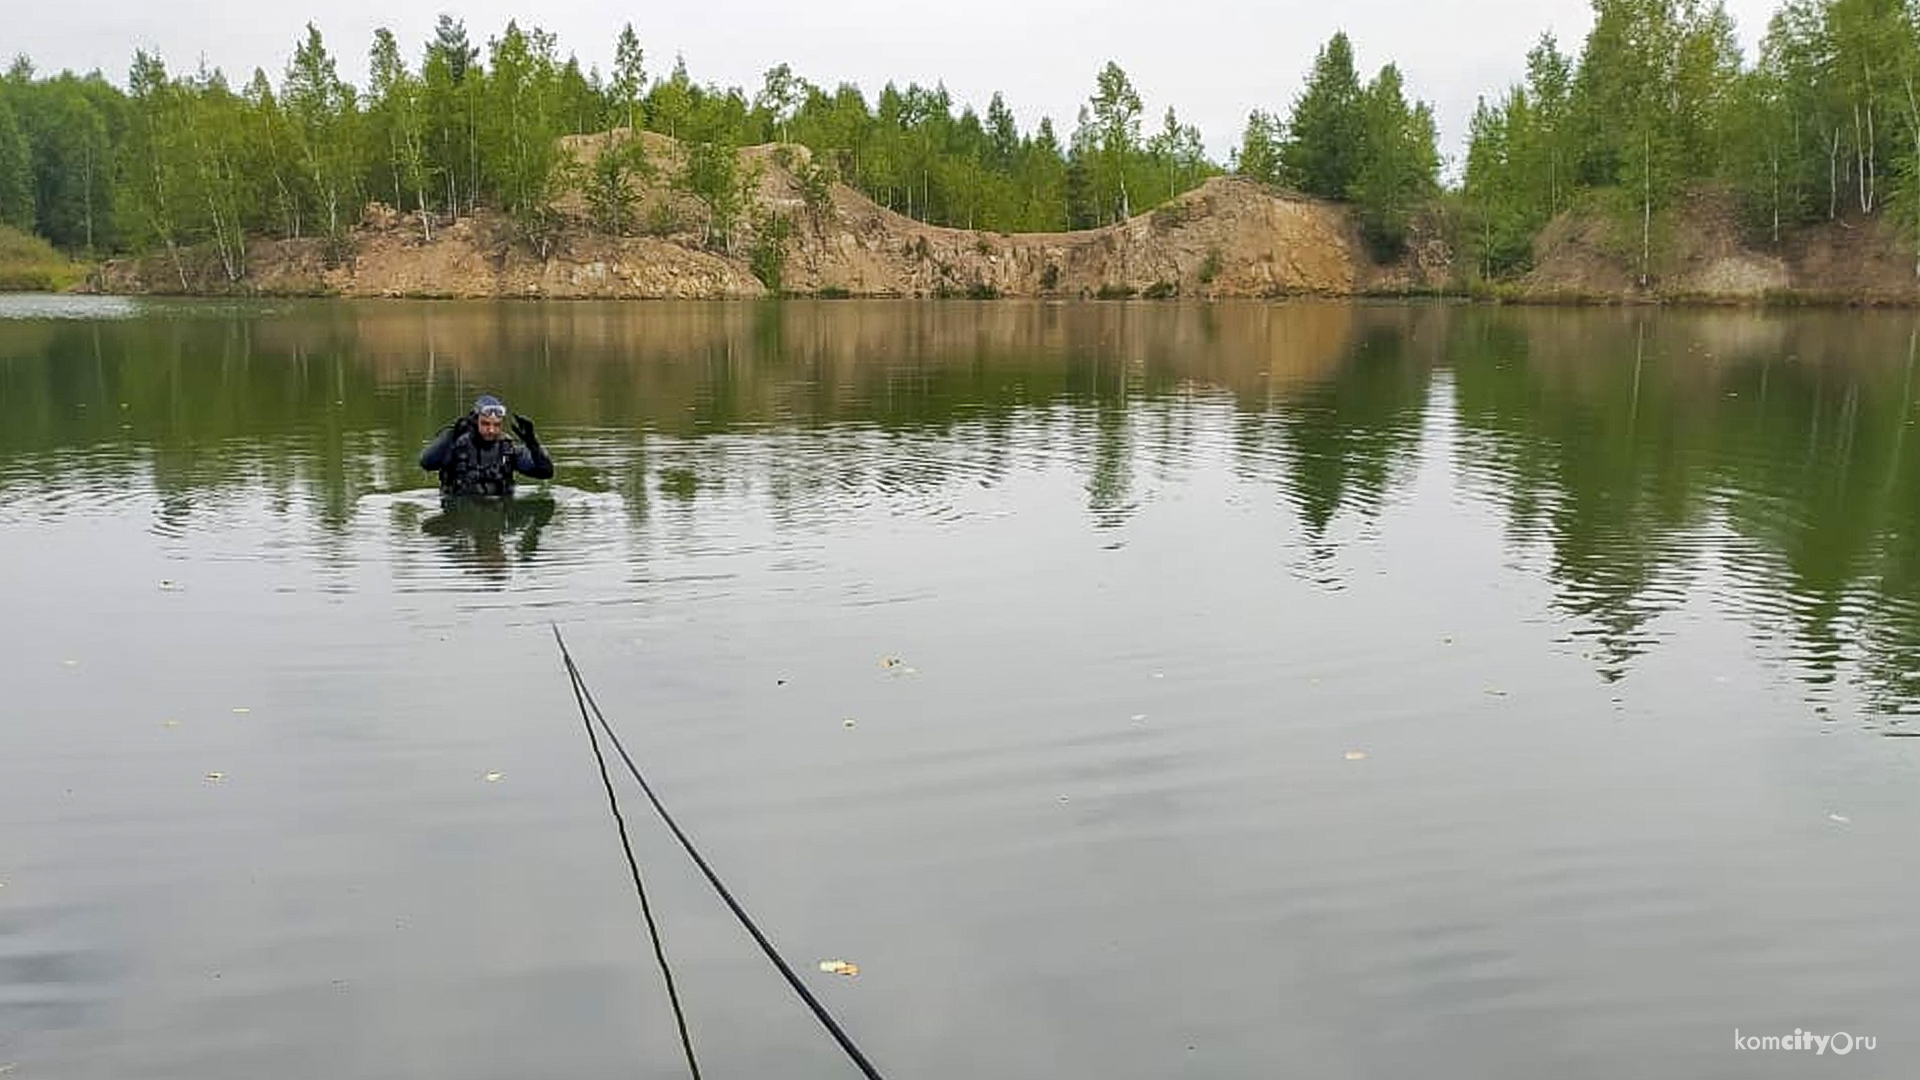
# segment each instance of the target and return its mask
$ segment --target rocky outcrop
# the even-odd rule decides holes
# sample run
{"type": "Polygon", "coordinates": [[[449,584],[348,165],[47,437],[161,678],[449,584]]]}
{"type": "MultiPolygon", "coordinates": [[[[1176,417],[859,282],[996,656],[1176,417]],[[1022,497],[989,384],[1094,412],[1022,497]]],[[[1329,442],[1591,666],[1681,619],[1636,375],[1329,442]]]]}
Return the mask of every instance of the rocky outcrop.
{"type": "MultiPolygon", "coordinates": [[[[571,190],[553,203],[562,225],[537,248],[492,211],[431,224],[374,203],[359,226],[341,240],[255,240],[243,280],[230,283],[209,252],[113,261],[98,270],[89,287],[96,291],[372,297],[685,299],[753,298],[770,292],[857,297],[1215,298],[1466,292],[1465,276],[1435,210],[1416,220],[1408,252],[1394,264],[1371,260],[1346,207],[1232,177],[1219,177],[1129,220],[1090,231],[1016,235],[927,225],[882,207],[850,187],[823,182],[805,146],[767,145],[740,150],[741,174],[751,182],[746,208],[730,235],[715,237],[706,206],[668,182],[686,165],[683,147],[663,134],[620,131],[562,139],[584,176],[603,152],[638,140],[647,166],[623,236],[592,229],[585,195],[571,190]]],[[[1704,190],[1690,194],[1661,231],[1651,281],[1639,281],[1639,230],[1627,237],[1597,213],[1563,213],[1536,238],[1533,270],[1496,290],[1500,298],[1532,301],[1749,302],[1794,298],[1849,302],[1920,304],[1912,246],[1881,218],[1835,222],[1796,231],[1777,244],[1755,244],[1727,192],[1704,190]]]]}
{"type": "MultiPolygon", "coordinates": [[[[741,150],[743,170],[757,178],[752,206],[728,244],[708,244],[705,209],[658,179],[678,172],[684,156],[673,140],[648,131],[640,136],[655,181],[640,189],[632,220],[650,235],[611,237],[587,228],[585,198],[572,192],[554,203],[567,223],[543,258],[499,216],[486,212],[427,228],[418,220],[375,203],[344,241],[260,240],[252,244],[245,279],[233,284],[205,257],[118,260],[101,268],[93,287],[108,292],[179,292],[183,269],[188,292],[369,297],[732,298],[764,296],[769,288],[752,272],[752,254],[779,219],[784,233],[777,249],[780,290],[793,293],[862,296],[1251,297],[1348,294],[1373,288],[1431,288],[1444,282],[1446,266],[1377,267],[1369,260],[1343,208],[1235,178],[1219,178],[1128,221],[1095,230],[1045,234],[1011,234],[930,226],[889,210],[841,184],[806,190],[809,151],[800,146],[760,146],[741,150]]],[[[610,144],[631,137],[624,132],[566,139],[563,146],[586,167],[610,144]]]]}

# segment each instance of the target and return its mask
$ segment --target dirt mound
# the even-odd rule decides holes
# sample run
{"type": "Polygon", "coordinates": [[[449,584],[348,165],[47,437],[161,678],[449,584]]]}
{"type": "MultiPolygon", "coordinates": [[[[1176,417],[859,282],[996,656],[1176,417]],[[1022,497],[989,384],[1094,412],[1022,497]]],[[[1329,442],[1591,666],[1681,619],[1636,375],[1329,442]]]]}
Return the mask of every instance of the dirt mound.
{"type": "Polygon", "coordinates": [[[1920,300],[1920,256],[1916,256],[1914,243],[1905,240],[1884,219],[1852,216],[1806,228],[1784,238],[1783,254],[1790,268],[1792,289],[1827,298],[1845,297],[1861,303],[1913,303],[1920,300]]]}
{"type": "MultiPolygon", "coordinates": [[[[739,150],[740,175],[750,183],[740,221],[728,236],[713,237],[707,207],[674,184],[687,162],[685,147],[663,134],[622,130],[561,139],[583,178],[609,148],[639,147],[634,206],[619,237],[595,228],[583,189],[569,190],[553,203],[564,224],[541,257],[508,220],[493,212],[432,223],[374,204],[358,227],[341,240],[255,241],[244,280],[230,284],[211,252],[165,253],[107,264],[94,277],[97,291],[455,297],[735,298],[788,293],[880,297],[1260,297],[1451,291],[1461,288],[1457,260],[1438,206],[1415,218],[1406,254],[1387,266],[1370,259],[1347,208],[1233,177],[1218,177],[1144,214],[1100,229],[1046,234],[1011,234],[927,225],[882,207],[850,187],[829,181],[802,145],[768,144],[739,150]]],[[[1732,193],[1705,188],[1665,213],[1649,283],[1639,282],[1640,233],[1591,210],[1563,213],[1535,239],[1533,268],[1516,286],[1522,300],[1750,301],[1795,295],[1824,300],[1920,304],[1912,247],[1881,219],[1847,220],[1800,230],[1779,245],[1756,245],[1743,228],[1732,193]]]]}
{"type": "Polygon", "coordinates": [[[1534,239],[1534,268],[1520,280],[1523,296],[1540,299],[1571,295],[1630,295],[1637,289],[1624,263],[1608,222],[1598,216],[1569,213],[1560,214],[1534,239]]]}
{"type": "Polygon", "coordinates": [[[1152,211],[1101,229],[1054,234],[1010,234],[930,226],[886,209],[844,184],[821,184],[806,147],[778,144],[742,148],[739,163],[754,183],[749,207],[731,241],[706,249],[706,208],[670,182],[686,164],[683,147],[665,135],[619,130],[561,140],[585,173],[610,148],[639,140],[644,159],[630,231],[646,235],[607,236],[590,228],[588,200],[576,189],[554,201],[567,224],[546,258],[537,258],[503,218],[491,213],[428,224],[375,203],[344,241],[259,241],[251,245],[247,277],[233,285],[204,257],[186,256],[179,267],[168,254],[111,263],[95,279],[101,291],[342,295],[346,296],[694,298],[763,296],[769,290],[750,268],[752,254],[776,243],[779,287],[787,292],[858,296],[1253,297],[1352,294],[1378,278],[1343,208],[1232,178],[1217,178],[1152,211]],[[777,221],[785,237],[763,236],[777,221]]]}
{"type": "Polygon", "coordinates": [[[1744,302],[1789,298],[1860,303],[1920,304],[1920,287],[1912,245],[1882,218],[1861,218],[1799,227],[1785,234],[1778,246],[1765,241],[1742,221],[1736,194],[1721,188],[1701,188],[1685,194],[1677,206],[1664,213],[1654,253],[1651,279],[1643,289],[1638,282],[1639,233],[1623,239],[1605,215],[1589,211],[1566,212],[1549,224],[1535,242],[1535,268],[1521,280],[1522,296],[1535,299],[1577,298],[1615,300],[1744,302]]]}
{"type": "Polygon", "coordinates": [[[1749,248],[1735,195],[1724,189],[1700,189],[1687,193],[1675,210],[1674,249],[1664,261],[1667,268],[1657,286],[1669,295],[1712,297],[1718,299],[1756,299],[1787,288],[1790,283],[1787,261],[1778,256],[1749,248]]]}

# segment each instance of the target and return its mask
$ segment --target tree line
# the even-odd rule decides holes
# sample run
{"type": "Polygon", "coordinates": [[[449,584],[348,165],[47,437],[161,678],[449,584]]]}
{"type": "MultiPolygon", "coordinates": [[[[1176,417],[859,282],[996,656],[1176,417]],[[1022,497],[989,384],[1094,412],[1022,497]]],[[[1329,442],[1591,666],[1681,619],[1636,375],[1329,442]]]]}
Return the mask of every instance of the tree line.
{"type": "Polygon", "coordinates": [[[936,86],[888,84],[872,99],[850,82],[827,89],[778,64],[755,92],[694,81],[681,58],[657,75],[630,23],[618,35],[611,72],[583,68],[549,33],[512,22],[482,46],[447,15],[411,63],[390,31],[375,32],[364,89],[346,83],[319,32],[310,25],[277,81],[260,68],[237,87],[219,70],[170,71],[159,56],[136,51],[123,91],[99,74],[40,77],[22,56],[0,78],[0,220],[79,253],[211,251],[232,280],[245,273],[246,236],[342,238],[372,199],[415,217],[424,231],[485,206],[504,211],[537,247],[556,235],[552,196],[563,187],[584,192],[597,226],[613,234],[667,229],[635,213],[638,184],[661,179],[697,198],[708,243],[733,250],[736,226],[752,205],[736,148],[773,141],[806,145],[811,163],[797,171],[814,197],[843,181],[895,211],[932,224],[1009,232],[1084,229],[1124,219],[1225,172],[1351,204],[1364,237],[1382,257],[1400,251],[1423,214],[1489,279],[1525,270],[1541,229],[1568,208],[1598,210],[1614,220],[1619,253],[1647,276],[1681,195],[1708,184],[1733,192],[1756,237],[1775,242],[1798,223],[1885,214],[1920,243],[1920,7],[1911,0],[1790,0],[1773,16],[1754,62],[1743,61],[1725,8],[1705,0],[1593,0],[1595,23],[1576,55],[1545,35],[1525,57],[1524,77],[1474,111],[1457,185],[1444,190],[1433,114],[1391,62],[1363,81],[1345,33],[1321,46],[1304,85],[1285,108],[1255,108],[1226,163],[1209,161],[1199,130],[1167,106],[1156,121],[1125,71],[1107,62],[1068,131],[1046,118],[1024,132],[998,92],[981,113],[936,86]],[[559,136],[624,129],[671,135],[685,152],[666,176],[635,139],[579,170],[558,146],[559,136]]]}
{"type": "Polygon", "coordinates": [[[681,58],[657,77],[631,24],[618,37],[612,71],[586,70],[547,32],[510,23],[481,49],[460,21],[444,15],[415,63],[388,30],[376,30],[364,89],[345,82],[321,33],[310,24],[277,81],[260,68],[238,86],[219,70],[172,71],[158,55],[136,51],[123,91],[99,73],[38,77],[29,58],[16,58],[0,81],[0,222],[37,233],[69,252],[155,251],[181,261],[188,249],[211,250],[231,281],[244,274],[247,236],[342,238],[373,199],[413,216],[424,230],[487,206],[506,212],[536,242],[557,227],[550,200],[564,186],[584,192],[598,224],[613,233],[645,230],[634,211],[637,184],[662,177],[638,140],[617,140],[583,172],[558,145],[563,135],[650,129],[680,141],[686,158],[667,180],[707,206],[709,240],[731,245],[730,225],[747,203],[735,150],[777,140],[811,149],[810,186],[845,181],[888,207],[928,223],[1012,232],[1062,230],[1108,224],[1196,186],[1222,169],[1206,157],[1200,131],[1167,107],[1157,127],[1147,127],[1142,97],[1123,70],[1109,62],[1064,139],[1048,118],[1024,133],[1001,94],[994,94],[983,115],[955,102],[943,86],[887,85],[872,102],[852,83],[827,90],[777,65],[756,93],[695,82],[681,58]]]}
{"type": "Polygon", "coordinates": [[[1684,193],[1710,186],[1734,195],[1752,238],[1777,245],[1795,224],[1884,216],[1920,245],[1920,6],[1898,0],[1790,0],[1771,18],[1753,64],[1744,63],[1725,7],[1696,0],[1594,0],[1595,23],[1577,57],[1566,55],[1551,36],[1543,36],[1526,57],[1525,77],[1492,102],[1482,99],[1471,121],[1462,195],[1463,238],[1481,274],[1491,277],[1525,268],[1536,236],[1560,211],[1579,204],[1600,210],[1617,223],[1620,253],[1648,279],[1663,235],[1684,193]]]}

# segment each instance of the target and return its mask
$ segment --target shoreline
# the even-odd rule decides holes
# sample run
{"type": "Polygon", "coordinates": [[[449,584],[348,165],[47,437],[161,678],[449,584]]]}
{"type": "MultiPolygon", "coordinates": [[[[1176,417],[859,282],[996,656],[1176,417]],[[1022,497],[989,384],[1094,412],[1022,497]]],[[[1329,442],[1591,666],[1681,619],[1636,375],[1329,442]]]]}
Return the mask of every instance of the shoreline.
{"type": "Polygon", "coordinates": [[[1904,297],[1875,294],[1838,294],[1816,290],[1777,290],[1761,296],[1730,294],[1629,295],[1561,290],[1488,296],[1484,289],[1364,290],[1349,292],[1299,291],[1251,295],[1182,295],[1144,296],[1056,294],[980,296],[889,292],[851,293],[838,290],[770,292],[759,296],[726,295],[650,296],[553,295],[534,293],[482,293],[430,290],[360,294],[324,290],[130,291],[97,289],[85,283],[62,290],[0,288],[0,296],[92,296],[129,299],[412,301],[584,302],[589,301],[625,303],[814,301],[831,302],[928,302],[1102,304],[1280,303],[1302,301],[1349,302],[1433,302],[1492,307],[1729,309],[1774,310],[1920,309],[1920,294],[1904,297]]]}

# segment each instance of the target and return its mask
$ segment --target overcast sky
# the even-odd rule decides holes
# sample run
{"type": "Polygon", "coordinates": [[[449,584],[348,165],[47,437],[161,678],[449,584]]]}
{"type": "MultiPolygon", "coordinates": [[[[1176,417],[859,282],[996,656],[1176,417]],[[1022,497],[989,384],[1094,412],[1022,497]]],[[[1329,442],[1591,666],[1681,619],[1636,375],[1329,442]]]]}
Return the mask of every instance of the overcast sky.
{"type": "MultiPolygon", "coordinates": [[[[1026,132],[1049,114],[1064,139],[1106,60],[1118,61],[1143,96],[1149,133],[1168,105],[1201,129],[1211,153],[1223,161],[1253,107],[1285,112],[1319,46],[1338,29],[1353,39],[1363,78],[1391,60],[1401,67],[1410,93],[1435,105],[1444,156],[1458,158],[1476,96],[1496,94],[1522,73],[1525,52],[1542,31],[1553,31],[1568,54],[1576,54],[1592,20],[1586,0],[1343,0],[1189,0],[1185,2],[981,0],[932,5],[876,0],[776,3],[761,0],[705,0],[648,11],[598,0],[474,0],[458,7],[405,0],[331,0],[326,4],[265,0],[223,5],[177,0],[96,0],[71,8],[30,0],[7,0],[0,52],[30,56],[41,74],[97,69],[123,88],[134,48],[156,50],[174,71],[191,70],[202,58],[240,84],[259,66],[277,83],[307,21],[318,26],[345,79],[363,87],[373,29],[391,28],[415,65],[441,11],[462,19],[480,48],[512,19],[556,33],[562,52],[607,72],[620,26],[631,20],[642,42],[650,75],[665,74],[679,52],[695,81],[756,90],[766,69],[784,61],[809,80],[829,87],[851,80],[873,97],[886,81],[944,83],[957,101],[983,109],[994,90],[1002,91],[1026,132]]],[[[1778,0],[1726,0],[1744,48],[1751,54],[1778,0]]]]}

